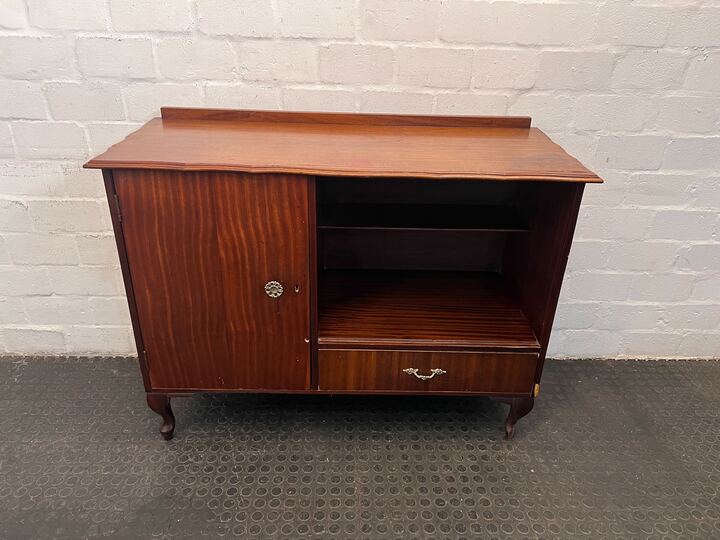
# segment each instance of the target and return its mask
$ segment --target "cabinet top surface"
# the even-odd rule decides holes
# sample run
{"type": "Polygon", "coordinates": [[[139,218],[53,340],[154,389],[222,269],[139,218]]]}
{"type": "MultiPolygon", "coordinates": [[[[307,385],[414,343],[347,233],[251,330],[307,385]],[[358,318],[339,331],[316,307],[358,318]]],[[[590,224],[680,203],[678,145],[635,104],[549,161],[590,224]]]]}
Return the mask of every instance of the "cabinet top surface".
{"type": "Polygon", "coordinates": [[[85,164],[89,168],[141,168],[187,170],[213,170],[264,173],[270,172],[321,175],[384,177],[452,178],[555,181],[594,183],[603,181],[538,129],[530,127],[530,117],[460,117],[381,115],[162,108],[162,118],[155,118],[120,142],[85,164]]]}

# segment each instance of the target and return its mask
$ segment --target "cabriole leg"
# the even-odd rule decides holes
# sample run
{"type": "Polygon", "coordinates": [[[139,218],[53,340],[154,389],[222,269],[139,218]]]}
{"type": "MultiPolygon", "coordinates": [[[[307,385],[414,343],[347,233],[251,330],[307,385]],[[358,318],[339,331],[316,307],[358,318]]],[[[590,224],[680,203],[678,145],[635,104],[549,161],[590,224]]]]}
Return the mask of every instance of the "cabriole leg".
{"type": "Polygon", "coordinates": [[[534,397],[528,397],[510,398],[504,401],[510,405],[510,409],[505,424],[506,438],[510,439],[513,437],[515,426],[518,420],[528,414],[532,409],[534,405],[534,397]]]}
{"type": "Polygon", "coordinates": [[[175,424],[175,420],[170,403],[170,397],[165,394],[147,394],[147,402],[149,407],[155,412],[162,417],[163,422],[160,428],[160,433],[164,440],[168,440],[172,439],[174,432],[175,424]]]}

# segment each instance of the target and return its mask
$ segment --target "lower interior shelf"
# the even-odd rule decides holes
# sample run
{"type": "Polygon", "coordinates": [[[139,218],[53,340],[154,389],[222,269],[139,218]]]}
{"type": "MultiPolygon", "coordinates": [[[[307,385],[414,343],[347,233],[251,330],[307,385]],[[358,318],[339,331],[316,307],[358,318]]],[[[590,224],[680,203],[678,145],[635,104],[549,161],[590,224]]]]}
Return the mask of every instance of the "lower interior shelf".
{"type": "Polygon", "coordinates": [[[537,350],[540,346],[521,310],[503,284],[502,277],[498,273],[418,271],[327,270],[320,273],[318,308],[318,344],[321,348],[344,347],[406,347],[410,348],[431,347],[435,349],[485,348],[537,350]]]}

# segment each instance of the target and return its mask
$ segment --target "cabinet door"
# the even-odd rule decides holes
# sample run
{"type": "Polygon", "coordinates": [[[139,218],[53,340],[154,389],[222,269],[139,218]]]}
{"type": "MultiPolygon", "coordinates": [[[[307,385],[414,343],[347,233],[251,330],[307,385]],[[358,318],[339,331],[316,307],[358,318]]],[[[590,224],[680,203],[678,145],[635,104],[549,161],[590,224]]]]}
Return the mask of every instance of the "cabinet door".
{"type": "MultiPolygon", "coordinates": [[[[113,176],[121,214],[121,222],[143,343],[148,361],[150,383],[153,389],[302,389],[309,387],[310,350],[308,196],[308,179],[302,176],[139,170],[115,170],[113,176]],[[282,284],[283,293],[273,299],[264,288],[271,280],[282,284]]],[[[270,287],[273,296],[279,291],[270,287]]]]}

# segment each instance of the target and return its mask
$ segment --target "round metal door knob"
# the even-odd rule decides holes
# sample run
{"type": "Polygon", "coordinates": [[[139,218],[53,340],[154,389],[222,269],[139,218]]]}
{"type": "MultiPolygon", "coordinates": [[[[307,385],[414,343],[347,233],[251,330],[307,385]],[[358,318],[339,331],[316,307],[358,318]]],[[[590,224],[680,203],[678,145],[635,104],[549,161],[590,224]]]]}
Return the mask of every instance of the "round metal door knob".
{"type": "Polygon", "coordinates": [[[283,294],[283,288],[282,284],[276,281],[270,281],[265,284],[264,289],[267,295],[272,298],[277,298],[283,294]]]}

